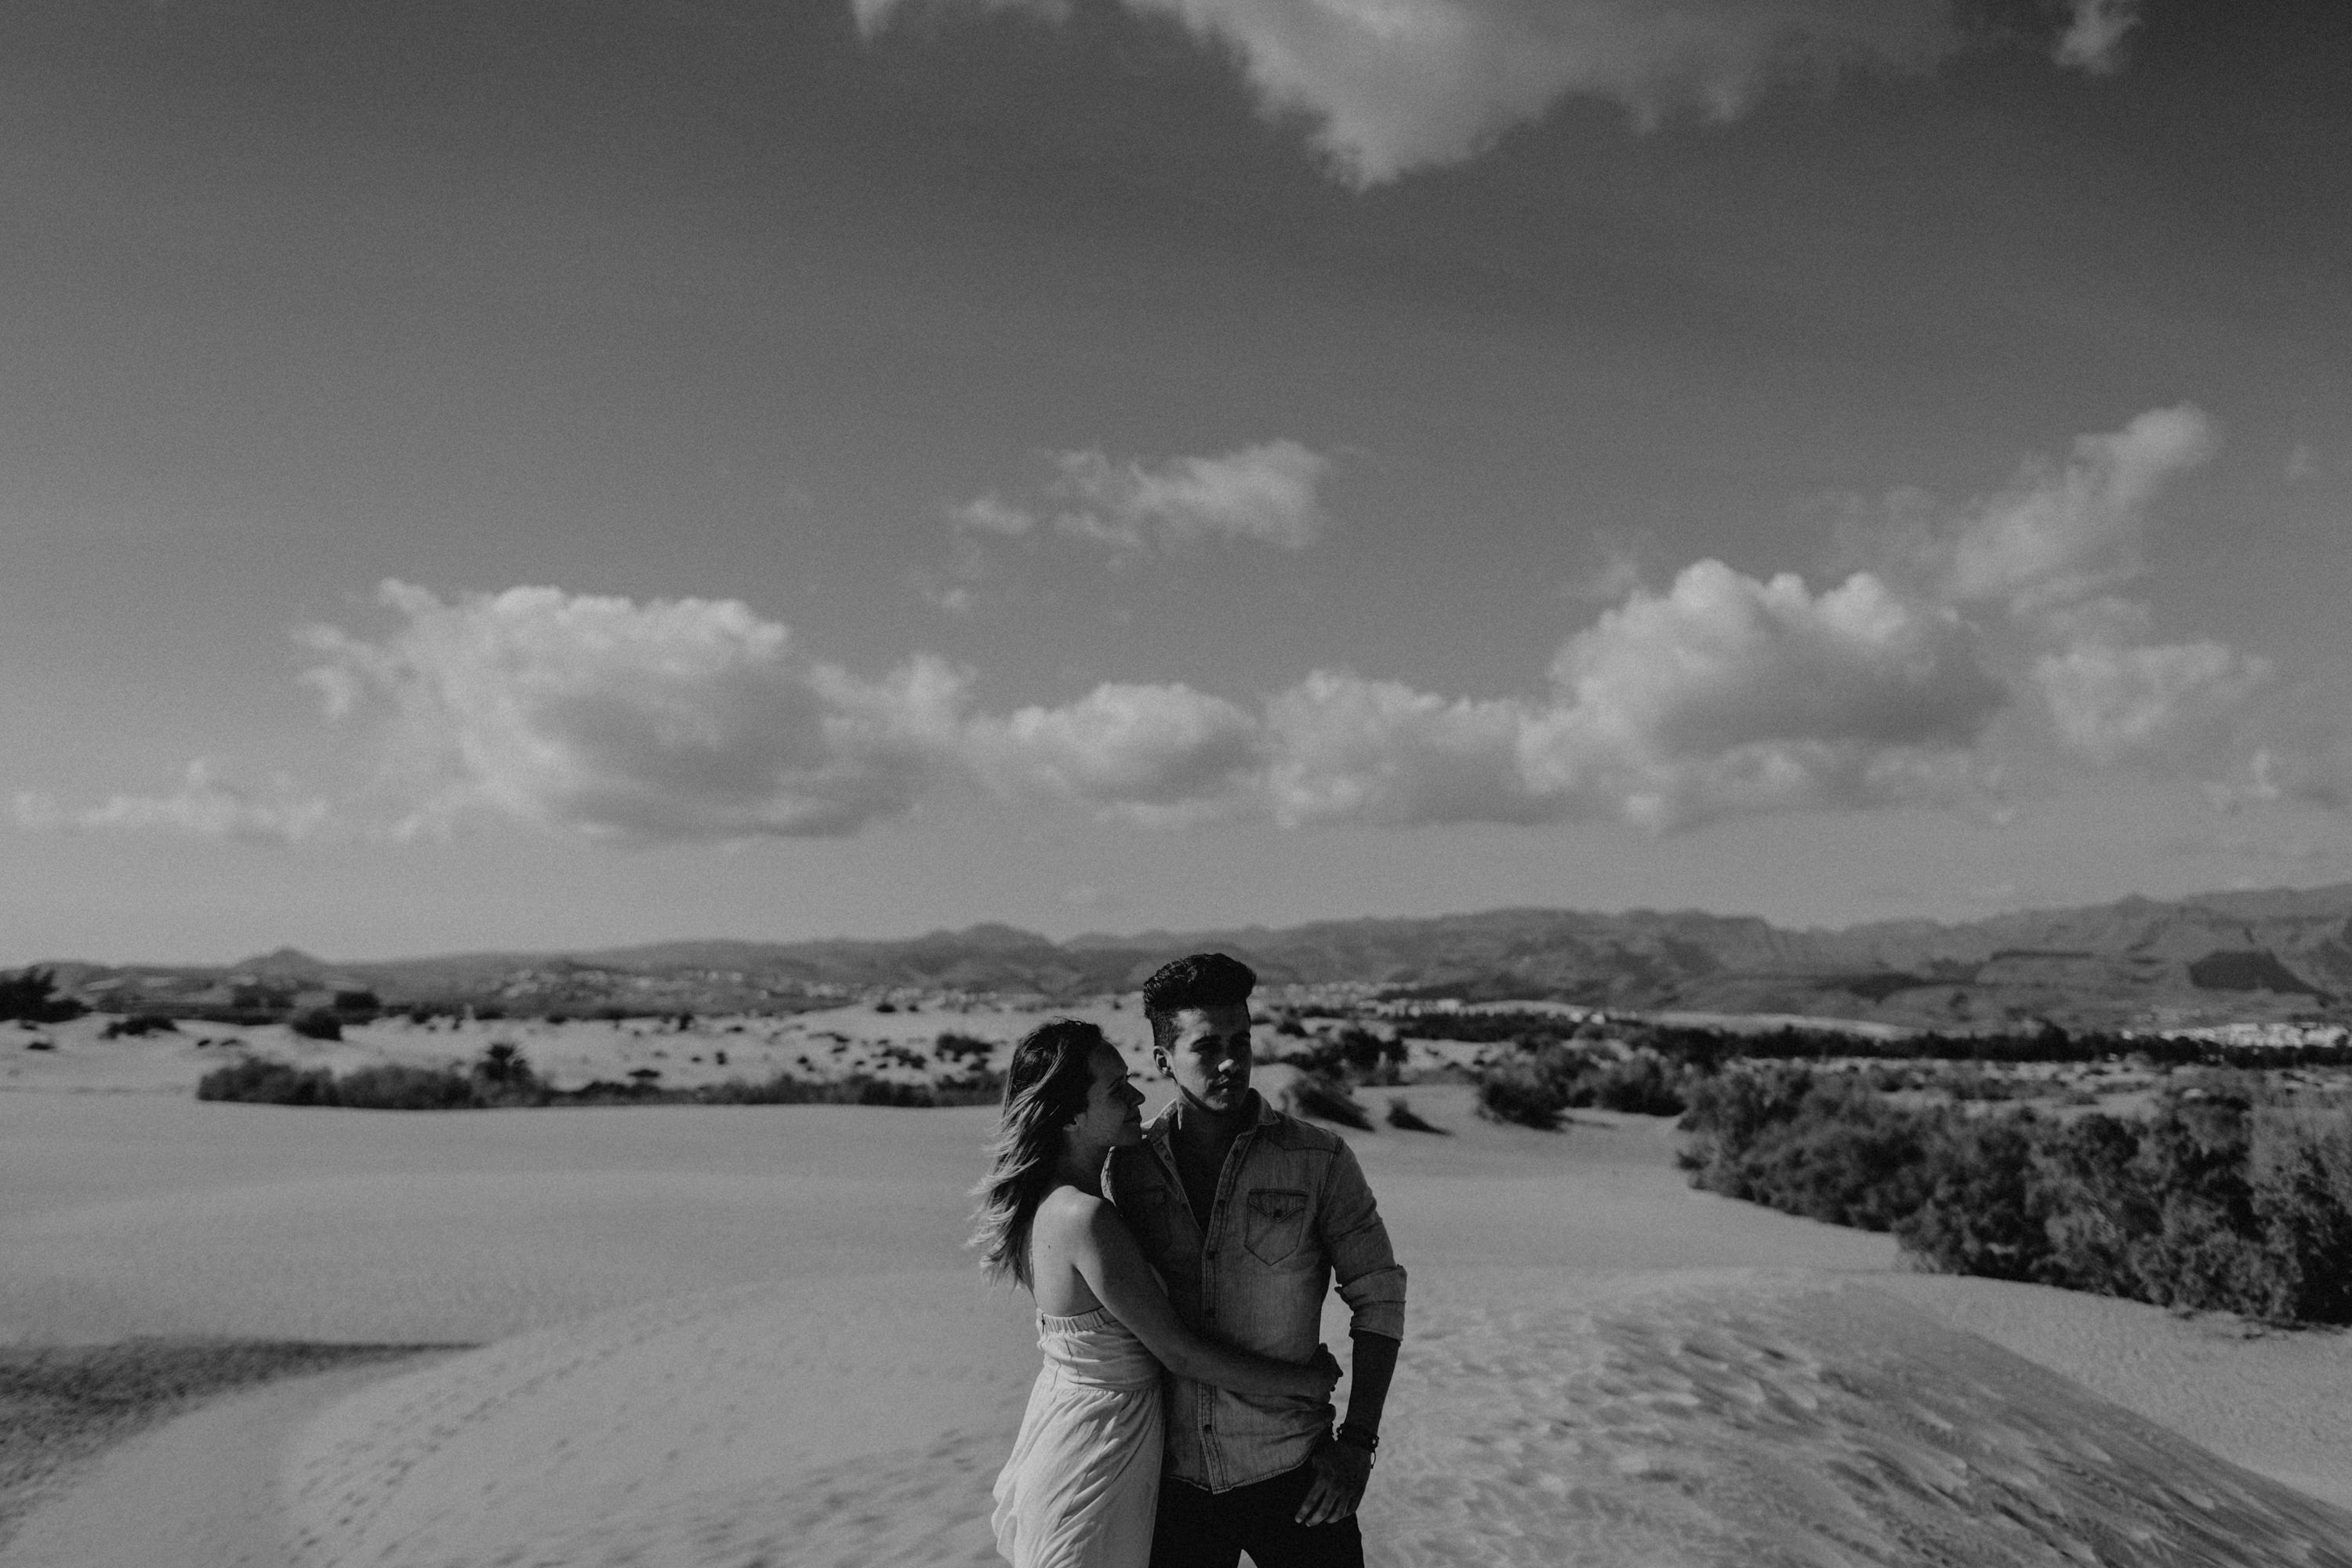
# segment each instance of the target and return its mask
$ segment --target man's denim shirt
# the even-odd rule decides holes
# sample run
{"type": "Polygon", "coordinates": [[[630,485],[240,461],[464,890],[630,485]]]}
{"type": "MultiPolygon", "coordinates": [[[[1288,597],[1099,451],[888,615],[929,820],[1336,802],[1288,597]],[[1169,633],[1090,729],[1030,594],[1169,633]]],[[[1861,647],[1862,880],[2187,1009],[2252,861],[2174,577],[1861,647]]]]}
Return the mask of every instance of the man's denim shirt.
{"type": "MultiPolygon", "coordinates": [[[[1172,1106],[1150,1123],[1141,1146],[1113,1151],[1107,1171],[1107,1192],[1162,1277],[1180,1319],[1202,1336],[1291,1363],[1307,1363],[1319,1342],[1323,1299],[1335,1276],[1356,1331],[1402,1338],[1406,1276],[1396,1263],[1371,1192],[1351,1151],[1339,1136],[1274,1110],[1253,1092],[1256,1115],[1226,1158],[1204,1228],[1191,1210],[1170,1144],[1172,1106]]],[[[1166,1473],[1214,1492],[1264,1480],[1302,1466],[1330,1429],[1332,1406],[1306,1399],[1247,1396],[1172,1375],[1168,1380],[1166,1473]]]]}

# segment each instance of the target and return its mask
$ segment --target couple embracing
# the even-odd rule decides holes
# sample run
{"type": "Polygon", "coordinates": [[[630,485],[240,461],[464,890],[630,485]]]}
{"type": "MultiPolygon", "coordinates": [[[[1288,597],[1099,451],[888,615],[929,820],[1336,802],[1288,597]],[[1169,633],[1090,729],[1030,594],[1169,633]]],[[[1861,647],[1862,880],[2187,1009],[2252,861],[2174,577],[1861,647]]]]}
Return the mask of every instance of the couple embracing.
{"type": "Polygon", "coordinates": [[[1066,1020],[1040,1026],[1014,1047],[993,1168],[982,1185],[976,1241],[990,1269],[1014,1277],[1035,1295],[1044,1362],[1012,1455],[995,1486],[998,1549],[1017,1568],[1234,1568],[1244,1550],[1259,1568],[1360,1568],[1363,1543],[1354,1517],[1379,1444],[1378,1425],[1402,1339],[1405,1281],[1359,1164],[1340,1138],[1272,1109],[1249,1086],[1252,970],[1224,954],[1198,954],[1164,966],[1142,990],[1155,1062],[1175,1083],[1176,1100],[1147,1127],[1125,1060],[1095,1026],[1066,1020]],[[1347,1421],[1332,1429],[1330,1396],[1340,1370],[1318,1336],[1324,1297],[1334,1280],[1351,1312],[1353,1374],[1347,1421]]]}

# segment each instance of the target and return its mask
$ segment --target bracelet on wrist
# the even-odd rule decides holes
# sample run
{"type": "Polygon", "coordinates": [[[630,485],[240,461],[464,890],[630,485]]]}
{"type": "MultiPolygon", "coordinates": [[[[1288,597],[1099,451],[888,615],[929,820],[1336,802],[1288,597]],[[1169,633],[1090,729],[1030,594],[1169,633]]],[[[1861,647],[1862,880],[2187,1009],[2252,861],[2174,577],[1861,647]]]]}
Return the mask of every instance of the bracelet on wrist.
{"type": "Polygon", "coordinates": [[[1380,1446],[1380,1436],[1375,1429],[1357,1423],[1341,1423],[1334,1433],[1334,1440],[1358,1447],[1369,1456],[1376,1454],[1380,1446]]]}

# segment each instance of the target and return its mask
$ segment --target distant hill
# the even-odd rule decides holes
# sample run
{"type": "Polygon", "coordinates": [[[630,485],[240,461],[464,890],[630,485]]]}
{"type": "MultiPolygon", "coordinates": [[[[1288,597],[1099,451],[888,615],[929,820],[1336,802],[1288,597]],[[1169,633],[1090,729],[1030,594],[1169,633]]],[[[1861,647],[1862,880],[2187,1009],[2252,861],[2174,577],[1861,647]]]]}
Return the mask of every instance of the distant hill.
{"type": "Polygon", "coordinates": [[[331,963],[289,948],[221,968],[58,964],[58,983],[102,1005],[189,1006],[264,988],[369,987],[391,1005],[462,1003],[521,1011],[715,1011],[813,1006],[852,995],[946,991],[1067,996],[1131,988],[1169,956],[1213,948],[1245,958],[1270,986],[1360,985],[1475,999],[1549,998],[1625,1010],[1810,1015],[1950,1029],[1987,1028],[2046,1018],[2071,1026],[2168,1026],[2236,1019],[2352,1016],[2352,884],[2017,912],[1951,926],[1914,920],[1833,931],[1781,929],[1756,917],[1637,910],[1615,914],[1529,908],[1424,918],[1329,921],[1286,928],[1084,936],[1063,942],[997,923],[895,941],[685,942],[562,954],[480,953],[381,963],[331,963]]]}

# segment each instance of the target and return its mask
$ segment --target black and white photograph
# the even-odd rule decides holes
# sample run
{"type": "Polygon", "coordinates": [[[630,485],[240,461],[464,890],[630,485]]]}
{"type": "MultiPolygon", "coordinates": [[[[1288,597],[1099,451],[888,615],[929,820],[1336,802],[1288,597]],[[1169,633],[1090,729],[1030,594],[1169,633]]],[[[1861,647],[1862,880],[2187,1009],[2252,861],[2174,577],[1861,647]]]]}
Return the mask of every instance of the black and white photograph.
{"type": "Polygon", "coordinates": [[[2352,2],[2335,0],[11,0],[0,8],[0,1568],[2352,1568],[2352,2]]]}

